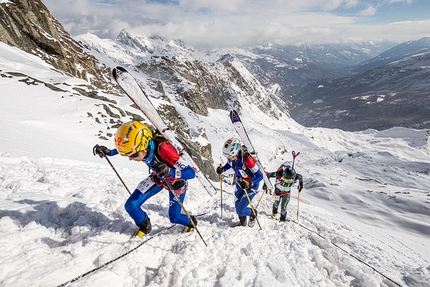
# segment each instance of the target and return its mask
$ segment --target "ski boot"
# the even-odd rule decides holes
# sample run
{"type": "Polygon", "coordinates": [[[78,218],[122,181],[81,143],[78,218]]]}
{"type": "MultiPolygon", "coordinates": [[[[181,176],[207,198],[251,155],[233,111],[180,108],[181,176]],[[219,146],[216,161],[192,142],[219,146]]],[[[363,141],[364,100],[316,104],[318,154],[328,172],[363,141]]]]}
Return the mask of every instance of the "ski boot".
{"type": "Polygon", "coordinates": [[[277,212],[278,210],[274,208],[273,207],[272,213],[272,217],[275,218],[276,218],[277,214],[277,212]]]}
{"type": "Polygon", "coordinates": [[[141,238],[145,235],[149,234],[152,230],[152,227],[149,216],[147,219],[143,222],[137,225],[139,228],[139,229],[136,234],[137,237],[141,238]]]}
{"type": "Polygon", "coordinates": [[[191,215],[192,222],[190,222],[190,224],[186,226],[183,232],[185,232],[183,233],[193,232],[195,228],[194,226],[198,226],[197,225],[197,218],[196,220],[195,216],[191,215]],[[194,222],[194,225],[193,224],[194,222]]]}
{"type": "Polygon", "coordinates": [[[248,225],[249,227],[253,227],[255,225],[255,221],[257,217],[257,210],[254,209],[253,213],[250,215],[250,219],[248,223],[248,225]],[[255,216],[254,214],[255,211],[255,216]]]}
{"type": "Polygon", "coordinates": [[[247,224],[247,217],[245,216],[239,216],[239,221],[240,221],[239,225],[242,226],[246,226],[247,224]]]}
{"type": "Polygon", "coordinates": [[[281,222],[285,222],[286,220],[286,214],[281,214],[280,219],[281,222]]]}

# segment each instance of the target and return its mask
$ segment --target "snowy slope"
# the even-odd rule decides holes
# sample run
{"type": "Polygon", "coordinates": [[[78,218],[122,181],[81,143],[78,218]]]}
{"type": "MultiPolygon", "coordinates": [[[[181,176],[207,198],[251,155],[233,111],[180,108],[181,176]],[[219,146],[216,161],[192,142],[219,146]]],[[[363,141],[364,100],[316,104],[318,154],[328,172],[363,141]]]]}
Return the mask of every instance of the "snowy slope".
{"type": "MultiPolygon", "coordinates": [[[[339,286],[427,286],[430,275],[430,198],[430,150],[427,131],[397,128],[379,132],[371,130],[355,133],[324,129],[306,129],[286,118],[272,120],[249,103],[243,102],[244,112],[241,116],[262,162],[271,171],[285,161],[291,161],[291,150],[302,152],[295,162],[297,171],[304,176],[305,186],[301,196],[298,222],[296,217],[298,204],[297,191],[293,192],[288,214],[289,222],[282,223],[270,218],[272,198],[264,194],[258,207],[261,228],[230,228],[238,220],[234,212],[233,187],[223,182],[223,217],[219,196],[211,198],[199,185],[197,180],[191,180],[185,207],[193,213],[209,212],[199,218],[198,227],[208,246],[206,247],[196,233],[182,235],[179,225],[146,242],[141,239],[127,241],[135,226],[122,207],[129,194],[106,161],[92,155],[92,146],[97,143],[112,147],[113,143],[98,139],[102,125],[96,123],[87,113],[98,114],[102,101],[83,97],[73,92],[72,87],[84,82],[57,73],[37,58],[0,43],[0,108],[1,129],[0,156],[0,249],[2,253],[0,264],[0,286],[56,286],[68,282],[68,286],[339,286]],[[68,93],[55,92],[42,84],[23,82],[27,77],[16,73],[27,75],[46,83],[61,83],[68,93]]],[[[229,122],[228,111],[211,110],[208,117],[190,117],[184,109],[181,113],[192,127],[204,128],[213,148],[214,162],[221,162],[221,144],[235,133],[229,122]]],[[[147,167],[118,156],[110,159],[131,191],[147,173],[147,167]]],[[[167,218],[168,195],[164,191],[144,204],[154,226],[154,233],[171,225],[167,218]]],[[[117,99],[125,108],[128,104],[126,99],[117,99]]]]}

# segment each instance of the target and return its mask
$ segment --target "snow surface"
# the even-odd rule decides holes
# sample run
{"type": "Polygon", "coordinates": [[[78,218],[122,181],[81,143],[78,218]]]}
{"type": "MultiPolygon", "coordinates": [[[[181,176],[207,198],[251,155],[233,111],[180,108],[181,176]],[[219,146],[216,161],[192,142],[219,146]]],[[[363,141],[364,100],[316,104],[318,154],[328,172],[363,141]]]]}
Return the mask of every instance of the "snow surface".
{"type": "MultiPolygon", "coordinates": [[[[184,205],[193,214],[208,212],[198,218],[198,227],[207,247],[196,233],[182,234],[182,226],[175,226],[157,237],[157,232],[171,226],[167,218],[168,196],[165,191],[150,199],[143,207],[152,220],[154,237],[128,240],[135,227],[123,207],[128,193],[106,160],[93,156],[92,147],[97,143],[112,147],[114,143],[97,138],[104,125],[96,123],[87,113],[98,114],[103,102],[81,96],[72,90],[73,86],[86,83],[59,73],[37,58],[0,42],[0,118],[1,122],[0,161],[0,286],[160,286],[404,286],[429,286],[430,270],[430,152],[428,131],[398,128],[382,131],[346,132],[339,130],[301,127],[290,119],[272,120],[247,103],[242,103],[246,112],[251,110],[257,115],[252,118],[245,113],[241,116],[262,162],[272,172],[284,161],[291,161],[291,150],[302,152],[295,162],[296,169],[305,179],[298,212],[298,195],[295,188],[288,209],[288,222],[282,223],[271,218],[272,196],[259,193],[253,203],[258,206],[260,228],[230,227],[238,221],[234,211],[233,186],[223,182],[222,205],[220,193],[211,198],[202,188],[197,180],[192,180],[184,205]],[[68,92],[54,92],[41,82],[59,85],[68,92]]],[[[228,111],[212,110],[209,116],[197,118],[182,112],[193,128],[204,128],[211,144],[215,163],[221,162],[221,144],[235,133],[228,119],[228,111]]],[[[148,173],[146,166],[117,156],[109,159],[131,191],[148,173]]],[[[130,104],[126,98],[118,98],[119,104],[125,107],[130,104]]]]}

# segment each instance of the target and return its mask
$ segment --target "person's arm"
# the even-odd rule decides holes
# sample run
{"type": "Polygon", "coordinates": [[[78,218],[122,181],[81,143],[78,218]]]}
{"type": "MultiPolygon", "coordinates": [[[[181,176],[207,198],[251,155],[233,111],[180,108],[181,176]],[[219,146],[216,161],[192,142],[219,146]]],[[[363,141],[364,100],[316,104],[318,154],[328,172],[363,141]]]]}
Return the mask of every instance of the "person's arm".
{"type": "Polygon", "coordinates": [[[223,167],[220,163],[220,166],[217,167],[216,171],[218,175],[222,174],[225,171],[229,170],[231,167],[232,166],[228,163],[226,163],[223,167]]]}
{"type": "Polygon", "coordinates": [[[274,172],[266,172],[266,174],[268,178],[272,178],[276,177],[276,173],[277,175],[276,171],[274,172]]]}
{"type": "Polygon", "coordinates": [[[253,174],[254,175],[251,181],[252,185],[251,187],[255,189],[258,189],[259,184],[262,179],[263,179],[263,175],[256,163],[254,158],[252,156],[248,156],[246,160],[245,161],[245,165],[253,174]]]}
{"type": "Polygon", "coordinates": [[[93,154],[95,155],[99,155],[100,158],[107,156],[113,156],[118,154],[118,151],[115,149],[110,150],[110,149],[105,146],[101,146],[97,144],[93,147],[93,154]]]}
{"type": "Polygon", "coordinates": [[[195,178],[195,170],[183,159],[179,155],[176,150],[172,145],[167,142],[162,142],[164,143],[160,144],[158,152],[162,160],[167,163],[171,166],[174,166],[170,170],[169,174],[165,177],[167,177],[185,180],[195,178]]]}
{"type": "Polygon", "coordinates": [[[297,187],[299,192],[301,192],[303,188],[303,178],[301,174],[296,174],[296,177],[299,182],[299,185],[297,187]]]}
{"type": "Polygon", "coordinates": [[[282,173],[283,171],[282,167],[279,167],[276,171],[267,173],[265,174],[269,177],[267,178],[278,178],[282,177],[282,173]]]}

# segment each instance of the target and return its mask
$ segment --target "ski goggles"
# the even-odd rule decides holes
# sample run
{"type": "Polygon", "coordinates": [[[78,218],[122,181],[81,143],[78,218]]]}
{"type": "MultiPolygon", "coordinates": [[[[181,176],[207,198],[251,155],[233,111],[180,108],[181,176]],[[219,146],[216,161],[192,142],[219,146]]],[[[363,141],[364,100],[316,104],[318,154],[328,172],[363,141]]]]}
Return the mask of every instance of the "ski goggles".
{"type": "Polygon", "coordinates": [[[283,182],[291,184],[292,182],[293,184],[293,179],[291,178],[284,178],[283,176],[282,180],[283,182]]]}

